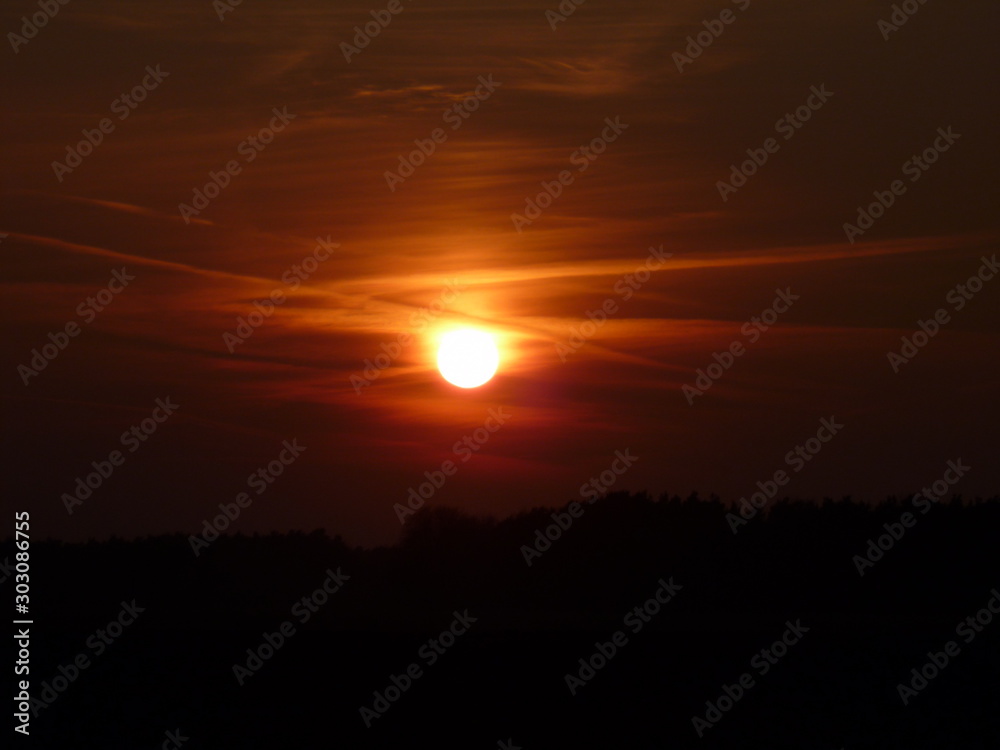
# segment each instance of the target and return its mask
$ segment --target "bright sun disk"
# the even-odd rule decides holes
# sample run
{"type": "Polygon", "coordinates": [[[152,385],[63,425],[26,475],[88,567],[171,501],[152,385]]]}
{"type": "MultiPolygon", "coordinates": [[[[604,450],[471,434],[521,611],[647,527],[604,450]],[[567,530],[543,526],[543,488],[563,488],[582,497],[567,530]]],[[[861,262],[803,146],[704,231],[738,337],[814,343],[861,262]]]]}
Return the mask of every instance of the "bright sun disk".
{"type": "Polygon", "coordinates": [[[473,329],[461,329],[448,332],[442,336],[437,356],[438,367],[441,374],[447,381],[461,388],[472,388],[480,386],[492,378],[499,366],[499,352],[493,337],[484,331],[473,329]]]}

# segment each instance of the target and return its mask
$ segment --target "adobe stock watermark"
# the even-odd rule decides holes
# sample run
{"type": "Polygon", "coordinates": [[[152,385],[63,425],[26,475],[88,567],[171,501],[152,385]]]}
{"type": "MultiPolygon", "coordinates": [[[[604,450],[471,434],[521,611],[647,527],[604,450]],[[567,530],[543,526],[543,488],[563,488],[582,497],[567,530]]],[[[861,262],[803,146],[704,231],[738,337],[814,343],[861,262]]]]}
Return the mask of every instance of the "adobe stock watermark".
{"type": "MultiPolygon", "coordinates": [[[[246,315],[236,318],[236,329],[232,332],[224,332],[221,337],[229,353],[233,355],[237,346],[246,342],[266,320],[274,314],[277,305],[283,304],[288,298],[282,287],[275,287],[264,300],[254,300],[252,304],[255,309],[246,315]]],[[[292,291],[296,290],[316,272],[320,263],[329,259],[331,251],[340,247],[340,243],[333,243],[329,235],[325,238],[316,237],[317,243],[310,255],[288,268],[281,276],[282,283],[292,291]]]]}
{"type": "MultiPolygon", "coordinates": [[[[220,503],[218,506],[221,512],[213,518],[203,520],[201,533],[189,536],[188,540],[195,558],[199,555],[241,516],[242,512],[253,504],[255,498],[245,491],[237,494],[232,503],[220,503]]],[[[249,475],[246,482],[248,488],[254,490],[255,496],[261,496],[308,447],[299,444],[296,437],[290,442],[286,439],[282,444],[282,449],[275,458],[249,475]]]]}
{"type": "MultiPolygon", "coordinates": [[[[572,696],[594,679],[599,671],[608,665],[621,649],[628,644],[629,638],[624,628],[613,633],[607,642],[594,642],[595,651],[589,656],[578,660],[579,668],[575,674],[567,673],[563,678],[572,696]]],[[[639,633],[662,610],[663,606],[672,601],[683,588],[680,584],[674,584],[672,576],[669,580],[659,579],[660,586],[646,601],[630,610],[623,618],[623,624],[634,635],[639,633]]]]}
{"type": "Polygon", "coordinates": [[[233,12],[242,4],[244,0],[213,0],[212,7],[216,12],[218,19],[222,22],[224,21],[227,14],[233,12]]]}
{"type": "Polygon", "coordinates": [[[180,728],[173,730],[167,730],[163,733],[165,738],[160,745],[160,750],[177,750],[183,745],[191,739],[183,735],[180,728]]]}
{"type": "MultiPolygon", "coordinates": [[[[564,189],[573,183],[577,177],[569,170],[561,170],[553,181],[543,181],[540,184],[543,190],[533,197],[525,198],[524,214],[512,213],[510,218],[517,232],[521,233],[525,227],[530,225],[541,216],[544,210],[551,206],[554,201],[563,194],[564,189]]],[[[569,158],[570,163],[577,167],[576,174],[581,174],[606,151],[609,144],[615,141],[630,126],[620,122],[620,115],[613,118],[605,118],[606,127],[602,129],[601,134],[592,139],[589,144],[581,146],[572,152],[569,158]]]]}
{"type": "MultiPolygon", "coordinates": [[[[428,139],[415,139],[414,144],[417,148],[405,155],[399,154],[397,171],[386,170],[383,174],[390,192],[395,192],[396,186],[401,184],[415,173],[416,169],[425,163],[437,150],[438,146],[446,142],[449,135],[442,127],[432,129],[428,139]]],[[[478,76],[479,84],[472,93],[445,111],[442,116],[445,123],[450,125],[452,131],[458,131],[471,114],[477,111],[482,103],[488,100],[498,87],[503,84],[493,80],[493,73],[486,77],[478,76]]]]}
{"type": "Polygon", "coordinates": [[[418,651],[419,661],[412,662],[398,675],[390,675],[388,685],[381,691],[373,691],[373,700],[371,706],[363,706],[359,708],[360,717],[367,728],[371,728],[375,720],[382,717],[424,674],[421,664],[426,668],[434,665],[479,618],[469,615],[468,610],[462,612],[454,611],[451,623],[435,638],[430,639],[422,645],[418,651]]]}
{"type": "Polygon", "coordinates": [[[756,516],[758,512],[775,498],[779,488],[788,484],[792,475],[797,474],[822,451],[823,447],[828,443],[843,429],[844,425],[837,422],[834,416],[820,420],[820,426],[814,436],[797,445],[785,454],[785,465],[791,469],[791,475],[784,469],[777,469],[770,479],[756,482],[757,491],[746,497],[741,497],[738,503],[738,513],[728,512],[725,517],[732,532],[735,536],[740,529],[756,516]]]}
{"type": "MultiPolygon", "coordinates": [[[[904,706],[908,705],[918,694],[929,687],[930,683],[963,651],[957,640],[948,640],[939,652],[927,651],[928,661],[919,667],[911,669],[908,683],[897,683],[897,692],[904,706]]],[[[956,625],[955,632],[965,645],[969,644],[992,623],[996,614],[1000,614],[1000,591],[994,588],[989,592],[991,597],[984,606],[975,613],[965,618],[956,625]]]]}
{"type": "MultiPolygon", "coordinates": [[[[741,674],[733,684],[722,684],[719,696],[714,700],[709,700],[705,702],[706,709],[703,715],[692,716],[692,726],[700,739],[706,732],[717,725],[721,720],[757,683],[752,670],[741,674]]],[[[789,651],[792,646],[796,645],[810,628],[802,625],[798,618],[794,623],[786,621],[786,628],[780,637],[769,646],[761,650],[751,659],[750,664],[758,677],[766,675],[789,651]]]]}
{"type": "MultiPolygon", "coordinates": [[[[749,158],[738,165],[732,163],[729,181],[717,181],[716,187],[723,202],[727,202],[730,195],[735,193],[747,183],[748,179],[757,173],[768,161],[770,156],[780,151],[781,145],[776,138],[768,137],[762,144],[760,148],[747,148],[746,153],[749,158]]],[[[810,87],[810,94],[804,103],[796,108],[794,112],[788,112],[774,124],[775,130],[786,141],[790,140],[803,125],[811,119],[813,113],[821,109],[834,93],[827,90],[824,83],[818,88],[814,85],[810,87]]]]}
{"type": "Polygon", "coordinates": [[[186,225],[190,224],[192,217],[198,217],[222,191],[231,184],[233,178],[241,173],[245,165],[253,162],[262,151],[275,140],[276,134],[282,132],[297,115],[289,113],[285,105],[282,109],[272,108],[273,115],[267,125],[254,134],[241,141],[235,151],[244,158],[242,164],[236,159],[229,160],[219,171],[209,170],[209,181],[202,186],[193,188],[191,202],[178,204],[178,210],[186,225]]]}
{"type": "Polygon", "coordinates": [[[762,311],[759,316],[753,316],[741,326],[740,333],[749,341],[745,345],[741,339],[734,339],[727,348],[712,355],[714,361],[703,369],[699,368],[695,371],[697,375],[692,385],[684,384],[681,389],[690,407],[694,405],[695,397],[702,396],[732,367],[736,360],[747,352],[747,346],[755,344],[765,332],[769,330],[800,296],[791,292],[791,287],[775,290],[776,297],[770,306],[762,311]]]}
{"type": "MultiPolygon", "coordinates": [[[[586,507],[575,501],[568,503],[566,512],[556,511],[551,514],[552,524],[535,530],[533,541],[530,545],[522,545],[520,550],[527,566],[531,567],[535,559],[540,557],[552,547],[585,511],[586,507]]],[[[615,458],[608,469],[604,470],[596,477],[592,477],[580,487],[580,496],[588,499],[588,504],[592,505],[610,489],[617,481],[638,459],[627,447],[624,452],[620,450],[615,451],[615,458]]]]}
{"type": "Polygon", "coordinates": [[[446,307],[455,301],[468,286],[454,279],[447,283],[438,296],[431,304],[412,313],[409,319],[411,332],[400,332],[395,340],[381,343],[382,352],[374,357],[363,360],[364,368],[358,373],[350,375],[349,382],[359,396],[365,388],[372,385],[377,378],[398,358],[405,348],[437,318],[445,311],[446,307]]]}
{"type": "Polygon", "coordinates": [[[438,469],[424,472],[425,481],[416,487],[410,487],[405,504],[395,503],[393,508],[401,525],[424,506],[425,502],[434,496],[437,491],[443,487],[448,478],[456,474],[461,464],[465,463],[489,441],[492,436],[513,416],[502,407],[489,409],[483,425],[454,443],[451,451],[460,462],[450,458],[443,461],[438,469]]]}
{"type": "MultiPolygon", "coordinates": [[[[951,316],[947,308],[941,307],[927,320],[917,320],[918,329],[911,334],[902,336],[900,350],[885,353],[894,373],[898,374],[903,365],[907,364],[941,331],[942,327],[951,322],[951,316]]],[[[945,301],[950,303],[954,312],[960,312],[973,297],[983,289],[986,283],[994,278],[1000,269],[995,252],[991,258],[981,257],[982,262],[976,272],[963,282],[956,285],[946,294],[945,301]]]]}
{"type": "Polygon", "coordinates": [[[913,16],[929,1],[927,0],[905,0],[901,3],[893,4],[891,7],[892,12],[887,19],[879,19],[876,24],[877,28],[881,33],[884,41],[888,41],[891,34],[898,32],[909,20],[913,16]]]}
{"type": "Polygon", "coordinates": [[[67,691],[70,685],[80,678],[83,672],[92,666],[94,659],[104,654],[123,634],[126,628],[132,625],[145,608],[137,605],[134,599],[129,602],[122,601],[119,613],[103,627],[98,629],[85,640],[86,650],[79,652],[69,663],[58,666],[57,675],[41,683],[41,688],[37,695],[29,698],[32,717],[37,718],[42,710],[51,707],[58,697],[67,691]]]}
{"type": "MultiPolygon", "coordinates": [[[[577,351],[602,328],[610,317],[619,311],[618,301],[609,295],[596,310],[586,312],[587,321],[571,329],[568,342],[556,342],[555,349],[564,365],[569,355],[577,351]]],[[[657,248],[650,246],[649,254],[644,263],[615,282],[613,290],[623,302],[630,300],[634,295],[651,277],[653,272],[660,269],[673,254],[664,251],[662,244],[657,248]]]]}
{"type": "MultiPolygon", "coordinates": [[[[281,622],[273,633],[262,633],[262,641],[255,647],[246,649],[247,658],[244,664],[233,664],[232,671],[240,688],[253,676],[298,632],[295,622],[290,618],[281,622]]],[[[290,610],[291,617],[301,625],[305,625],[342,587],[351,578],[338,567],[336,572],[328,568],[326,577],[318,588],[297,600],[290,610]]]]}
{"type": "MultiPolygon", "coordinates": [[[[683,54],[675,51],[671,56],[679,72],[683,73],[685,67],[691,65],[710,46],[722,35],[728,26],[736,21],[738,17],[732,9],[724,8],[717,18],[703,20],[702,25],[705,29],[692,36],[685,38],[688,43],[683,54]]],[[[750,0],[731,0],[741,12],[746,10],[750,5],[750,0]]]]}
{"type": "MultiPolygon", "coordinates": [[[[858,206],[856,224],[845,222],[842,227],[848,240],[853,245],[858,237],[863,236],[895,203],[897,198],[905,194],[908,188],[902,180],[898,179],[890,183],[887,190],[877,190],[872,193],[876,200],[866,206],[858,206]]],[[[937,137],[921,154],[913,156],[902,165],[901,169],[904,175],[910,177],[910,183],[916,183],[962,136],[952,131],[952,126],[938,128],[937,137]]]]}
{"type": "Polygon", "coordinates": [[[628,447],[623,453],[620,449],[615,451],[615,459],[608,468],[603,471],[596,477],[592,477],[579,488],[580,495],[592,503],[608,492],[616,484],[618,477],[623,475],[639,458],[631,454],[628,447]]]}
{"type": "Polygon", "coordinates": [[[15,54],[19,53],[19,49],[37,36],[41,28],[46,27],[50,21],[58,14],[62,6],[68,5],[71,0],[38,0],[37,5],[39,9],[30,16],[21,16],[22,25],[20,29],[20,35],[14,32],[8,32],[7,37],[15,54]]]}
{"type": "Polygon", "coordinates": [[[581,5],[585,4],[586,0],[562,0],[556,9],[547,9],[544,14],[552,31],[556,31],[558,24],[566,21],[581,5]]]}
{"type": "Polygon", "coordinates": [[[340,50],[349,65],[352,61],[352,57],[357,55],[370,44],[372,40],[380,34],[392,21],[395,16],[403,12],[404,8],[400,0],[390,0],[384,9],[370,11],[372,20],[365,23],[362,27],[354,26],[355,35],[352,40],[354,45],[344,42],[340,42],[340,50]]]}
{"type": "Polygon", "coordinates": [[[914,508],[920,511],[921,516],[916,516],[908,511],[902,512],[896,522],[883,524],[884,533],[876,538],[868,538],[864,553],[854,555],[852,559],[860,578],[895,547],[896,543],[902,540],[908,530],[913,528],[921,517],[929,512],[972,468],[962,463],[962,458],[947,461],[947,468],[942,477],[924,488],[911,499],[914,508]]]}
{"type": "MultiPolygon", "coordinates": [[[[27,365],[23,364],[18,365],[17,370],[25,386],[29,385],[32,377],[36,377],[68,347],[71,339],[79,335],[83,330],[80,324],[75,321],[68,321],[62,330],[48,333],[49,342],[38,348],[32,349],[30,358],[27,365]]],[[[75,308],[76,314],[83,319],[84,324],[92,323],[99,313],[103,312],[114,300],[136,277],[128,273],[125,266],[121,270],[114,270],[108,283],[93,295],[88,297],[75,308]]]]}
{"type": "MultiPolygon", "coordinates": [[[[105,117],[100,120],[95,128],[82,130],[83,139],[73,145],[68,144],[65,148],[66,154],[64,162],[55,161],[51,163],[57,181],[61,183],[66,175],[70,174],[104,142],[105,136],[115,132],[116,124],[111,118],[105,117]]],[[[111,102],[110,109],[120,122],[125,120],[170,74],[160,70],[160,63],[154,67],[146,66],[145,70],[147,74],[137,85],[111,102]]]]}
{"type": "MultiPolygon", "coordinates": [[[[68,515],[72,515],[74,507],[82,505],[110,478],[116,469],[124,464],[128,455],[121,450],[115,449],[108,454],[107,460],[91,461],[93,471],[83,476],[77,477],[73,491],[62,493],[61,498],[68,515]]],[[[179,405],[171,402],[168,395],[165,399],[157,398],[153,409],[149,417],[134,425],[120,436],[121,447],[126,448],[129,454],[133,453],[154,434],[164,422],[177,411],[179,405]]]]}

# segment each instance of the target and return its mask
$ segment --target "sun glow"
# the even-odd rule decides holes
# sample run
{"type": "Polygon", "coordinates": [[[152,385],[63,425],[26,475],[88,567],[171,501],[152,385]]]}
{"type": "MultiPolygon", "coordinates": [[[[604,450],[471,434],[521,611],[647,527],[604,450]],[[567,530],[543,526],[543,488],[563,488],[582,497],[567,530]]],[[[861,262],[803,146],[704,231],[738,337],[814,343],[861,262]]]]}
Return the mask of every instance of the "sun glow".
{"type": "Polygon", "coordinates": [[[442,335],[437,355],[438,368],[445,380],[461,388],[472,388],[480,386],[489,381],[495,373],[499,364],[499,352],[493,336],[485,331],[469,328],[450,331],[442,335]]]}

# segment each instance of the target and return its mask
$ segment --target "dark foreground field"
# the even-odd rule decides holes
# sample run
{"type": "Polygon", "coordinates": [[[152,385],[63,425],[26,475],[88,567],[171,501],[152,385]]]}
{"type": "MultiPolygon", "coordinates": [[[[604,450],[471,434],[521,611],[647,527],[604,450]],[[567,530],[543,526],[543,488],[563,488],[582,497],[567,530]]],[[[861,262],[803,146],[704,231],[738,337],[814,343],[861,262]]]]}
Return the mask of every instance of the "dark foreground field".
{"type": "Polygon", "coordinates": [[[718,502],[612,495],[589,507],[529,568],[522,547],[554,520],[546,509],[496,523],[425,508],[412,519],[399,546],[372,550],[352,549],[323,533],[221,538],[196,557],[186,536],[72,545],[47,542],[32,545],[32,690],[38,715],[32,720],[32,746],[58,748],[170,748],[179,728],[182,748],[495,748],[995,748],[1000,746],[1000,628],[988,606],[1000,610],[999,501],[941,504],[922,514],[908,501],[868,508],[847,502],[816,505],[779,503],[768,517],[755,517],[734,536],[718,502]],[[861,576],[854,557],[911,511],[915,523],[861,576]],[[945,666],[925,668],[930,680],[913,676],[933,657],[945,666]]]}

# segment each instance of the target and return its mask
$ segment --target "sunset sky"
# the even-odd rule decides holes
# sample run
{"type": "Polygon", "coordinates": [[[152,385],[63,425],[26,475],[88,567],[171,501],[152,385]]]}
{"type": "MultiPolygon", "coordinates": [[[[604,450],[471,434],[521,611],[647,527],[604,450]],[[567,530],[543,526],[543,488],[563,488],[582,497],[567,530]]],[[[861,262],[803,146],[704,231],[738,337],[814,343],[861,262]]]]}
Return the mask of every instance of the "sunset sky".
{"type": "Polygon", "coordinates": [[[306,449],[231,527],[234,532],[324,528],[358,544],[391,543],[402,528],[392,507],[450,458],[459,469],[428,502],[496,516],[573,499],[626,448],[639,458],[614,488],[740,499],[786,464],[784,456],[834,416],[846,426],[784,489],[791,497],[876,499],[913,492],[941,477],[952,458],[973,467],[955,490],[969,497],[998,491],[996,386],[1000,279],[989,281],[958,310],[948,296],[998,251],[996,2],[929,2],[895,32],[879,30],[890,2],[586,2],[552,28],[554,2],[403,2],[386,27],[347,61],[343,46],[388,3],[246,0],[222,16],[209,0],[156,3],[72,0],[30,38],[11,42],[39,5],[15,0],[3,9],[4,162],[0,224],[5,333],[4,447],[9,501],[36,513],[35,533],[69,539],[193,531],[247,487],[247,477],[295,440],[306,449]],[[500,342],[500,370],[484,387],[462,391],[443,381],[433,360],[437,334],[459,324],[488,330],[500,342]],[[119,437],[168,398],[180,406],[70,515],[60,497],[123,443],[119,437]],[[897,373],[886,356],[942,307],[950,321],[897,373]],[[681,390],[736,340],[747,350],[693,405],[681,390]],[[850,242],[844,227],[898,179],[905,190],[864,235],[850,242]],[[271,316],[235,347],[223,338],[275,290],[285,295],[271,316]],[[18,370],[71,321],[81,329],[35,377],[18,370]],[[484,424],[492,409],[511,415],[466,462],[453,446],[484,424]],[[718,184],[773,137],[764,165],[724,200],[718,184]],[[572,179],[530,225],[511,219],[565,170],[572,179]],[[772,305],[779,289],[798,297],[771,328],[751,338],[743,326],[772,305]],[[610,297],[618,310],[573,352],[557,349],[610,297]],[[240,169],[196,217],[181,210],[231,161],[240,169]],[[76,312],[122,269],[134,277],[98,315],[76,312]],[[675,56],[725,10],[732,22],[687,64],[675,56]],[[366,388],[350,381],[403,335],[414,336],[366,388]],[[53,166],[106,118],[102,142],[69,171],[53,166]],[[400,183],[385,176],[438,129],[434,151],[400,183]],[[618,284],[650,259],[651,247],[669,255],[643,284],[618,284]],[[307,277],[286,283],[318,246],[323,259],[307,277]],[[906,163],[937,143],[940,154],[924,171],[906,163]],[[778,122],[813,102],[800,128],[778,122]],[[268,126],[277,130],[268,144],[246,142],[268,126]],[[145,82],[134,110],[119,98],[145,82]],[[611,135],[591,161],[579,149],[611,135]]]}

